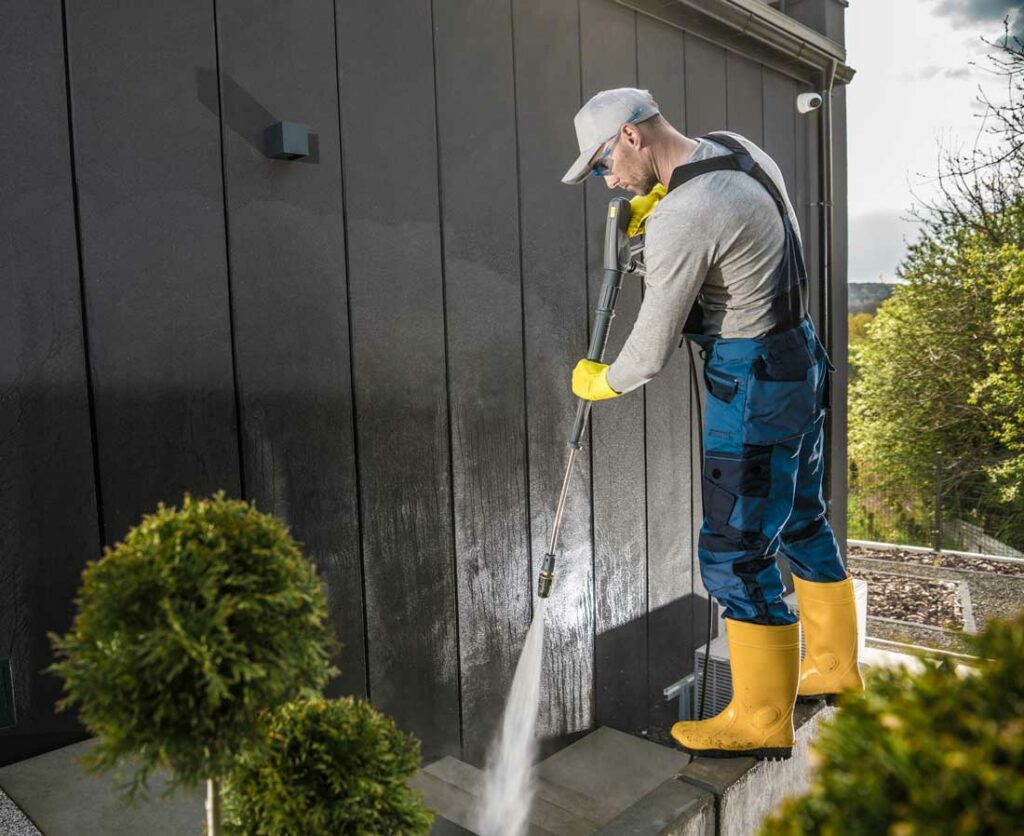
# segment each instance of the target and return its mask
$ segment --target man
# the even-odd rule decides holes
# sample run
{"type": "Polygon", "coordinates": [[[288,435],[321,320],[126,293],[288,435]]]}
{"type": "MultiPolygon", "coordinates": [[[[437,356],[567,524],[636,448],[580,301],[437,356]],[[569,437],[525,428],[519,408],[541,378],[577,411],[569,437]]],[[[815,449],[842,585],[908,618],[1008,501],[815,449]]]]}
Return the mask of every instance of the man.
{"type": "Polygon", "coordinates": [[[703,584],[724,609],[734,694],[725,710],[713,718],[675,723],[670,734],[691,755],[789,758],[794,741],[792,711],[797,698],[833,698],[843,691],[864,689],[857,661],[857,631],[852,582],[843,565],[822,497],[824,414],[828,406],[830,361],[805,312],[806,280],[798,223],[777,165],[762,149],[737,133],[719,132],[693,140],[665,121],[648,91],[624,87],[595,94],[574,117],[580,154],[562,181],[574,185],[596,174],[610,187],[634,192],[632,223],[645,229],[645,295],[632,332],[611,365],[581,360],[573,371],[573,393],[589,400],[617,397],[650,381],[666,365],[681,332],[701,347],[707,396],[703,428],[703,520],[698,547],[703,584]],[[801,670],[798,618],[782,600],[784,590],[775,557],[780,550],[792,567],[807,654],[801,670]]]}

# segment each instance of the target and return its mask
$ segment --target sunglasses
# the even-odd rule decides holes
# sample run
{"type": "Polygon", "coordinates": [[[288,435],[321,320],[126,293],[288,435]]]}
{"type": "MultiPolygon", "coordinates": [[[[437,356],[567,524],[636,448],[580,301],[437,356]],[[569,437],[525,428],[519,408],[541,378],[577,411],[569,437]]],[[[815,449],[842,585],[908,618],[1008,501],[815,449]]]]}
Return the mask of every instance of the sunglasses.
{"type": "MultiPolygon", "coordinates": [[[[621,136],[621,129],[616,135],[609,146],[600,157],[591,166],[591,174],[595,176],[605,177],[611,170],[613,161],[609,157],[616,144],[621,136]]],[[[639,116],[641,112],[639,108],[631,113],[625,124],[632,124],[639,116]]]]}
{"type": "Polygon", "coordinates": [[[609,156],[622,133],[616,135],[614,139],[604,152],[591,166],[591,175],[604,177],[611,171],[612,161],[609,156]]]}

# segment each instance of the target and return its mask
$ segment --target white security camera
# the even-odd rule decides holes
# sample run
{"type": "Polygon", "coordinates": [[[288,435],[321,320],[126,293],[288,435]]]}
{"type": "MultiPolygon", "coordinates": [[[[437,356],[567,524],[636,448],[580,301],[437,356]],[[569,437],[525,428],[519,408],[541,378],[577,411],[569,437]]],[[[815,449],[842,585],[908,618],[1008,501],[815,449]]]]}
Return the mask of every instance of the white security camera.
{"type": "Polygon", "coordinates": [[[818,92],[801,93],[797,97],[797,108],[799,113],[806,113],[818,109],[822,103],[822,97],[818,92]]]}

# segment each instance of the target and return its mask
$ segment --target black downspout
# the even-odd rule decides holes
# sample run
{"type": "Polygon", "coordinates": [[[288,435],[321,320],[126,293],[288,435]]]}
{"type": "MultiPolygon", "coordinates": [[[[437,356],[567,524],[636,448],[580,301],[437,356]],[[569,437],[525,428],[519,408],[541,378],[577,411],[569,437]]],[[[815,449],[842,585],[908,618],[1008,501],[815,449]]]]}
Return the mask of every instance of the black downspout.
{"type": "MultiPolygon", "coordinates": [[[[836,73],[837,62],[833,59],[826,70],[822,70],[822,104],[818,121],[819,133],[819,176],[821,248],[820,258],[821,294],[819,317],[821,324],[821,338],[830,357],[835,357],[832,307],[834,272],[833,195],[832,91],[836,73]]],[[[823,482],[826,504],[831,504],[831,456],[825,456],[823,482]]],[[[826,441],[829,450],[834,448],[831,437],[835,426],[829,413],[826,441]]]]}

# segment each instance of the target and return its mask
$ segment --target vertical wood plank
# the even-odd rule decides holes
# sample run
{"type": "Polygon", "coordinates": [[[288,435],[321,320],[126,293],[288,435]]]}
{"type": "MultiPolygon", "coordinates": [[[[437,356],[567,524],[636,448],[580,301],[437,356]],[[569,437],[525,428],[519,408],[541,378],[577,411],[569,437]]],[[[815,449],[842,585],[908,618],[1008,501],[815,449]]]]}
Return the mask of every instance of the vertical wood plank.
{"type": "Polygon", "coordinates": [[[353,363],[368,631],[369,694],[376,705],[421,739],[424,759],[460,754],[459,691],[443,289],[439,216],[431,9],[429,3],[380,0],[374,3],[338,5],[337,18],[353,363]]]}
{"type": "MultiPolygon", "coordinates": [[[[724,127],[727,122],[726,50],[701,38],[685,33],[687,134],[695,137],[724,127]]],[[[693,355],[697,373],[698,384],[695,388],[700,404],[693,404],[693,476],[692,485],[695,513],[693,519],[695,542],[704,517],[701,492],[701,466],[702,462],[701,417],[704,413],[704,387],[702,383],[702,364],[694,348],[693,355]]],[[[699,558],[695,557],[694,596],[702,599],[691,611],[695,646],[704,644],[708,638],[708,606],[712,612],[712,637],[720,620],[719,607],[709,596],[700,575],[699,558]]]]}
{"type": "Polygon", "coordinates": [[[88,342],[95,409],[97,451],[106,542],[111,545],[161,500],[179,506],[185,489],[198,496],[223,488],[230,497],[241,493],[233,369],[231,313],[227,270],[213,5],[195,0],[161,6],[141,5],[116,6],[89,0],[67,6],[67,35],[88,342]],[[170,72],[169,67],[191,68],[189,72],[170,72]]]}
{"type": "Polygon", "coordinates": [[[317,565],[327,593],[334,628],[344,647],[337,663],[342,672],[328,692],[366,695],[366,666],[351,387],[333,6],[310,0],[298,0],[285,6],[268,0],[222,0],[217,4],[222,79],[225,171],[236,352],[246,492],[261,510],[281,516],[317,565]],[[280,120],[297,120],[311,127],[311,156],[294,162],[265,157],[262,130],[280,120]]]}
{"type": "MultiPolygon", "coordinates": [[[[775,161],[781,171],[787,192],[801,226],[798,235],[802,238],[804,231],[798,200],[799,179],[796,166],[795,141],[796,88],[793,80],[768,68],[764,68],[763,79],[764,103],[764,149],[775,161]]],[[[788,562],[784,558],[777,560],[786,593],[793,591],[792,575],[788,562]]],[[[813,295],[813,283],[809,277],[809,288],[813,295]]]]}
{"type": "Polygon", "coordinates": [[[764,138],[763,149],[775,160],[783,176],[787,193],[792,202],[795,198],[795,187],[796,179],[794,145],[795,130],[793,116],[796,111],[795,97],[796,91],[794,83],[791,79],[765,67],[763,80],[764,108],[764,138]]]}
{"type": "Polygon", "coordinates": [[[24,0],[0,5],[0,147],[18,150],[0,158],[0,371],[0,659],[10,659],[16,726],[0,731],[0,767],[86,737],[73,712],[56,714],[53,706],[61,694],[61,680],[41,671],[52,661],[47,631],[64,632],[71,626],[72,602],[85,562],[100,555],[100,541],[93,461],[72,176],[61,5],[24,0]]]}
{"type": "Polygon", "coordinates": [[[729,50],[727,54],[727,128],[742,135],[762,147],[764,142],[764,123],[768,118],[767,112],[762,116],[763,101],[762,86],[762,65],[729,50]]]}
{"type": "MultiPolygon", "coordinates": [[[[646,386],[621,398],[595,403],[591,412],[594,521],[595,647],[594,687],[597,724],[628,731],[646,730],[647,631],[645,454],[644,437],[644,407],[646,386]]],[[[580,0],[583,103],[600,90],[636,85],[636,13],[608,0],[580,0]]],[[[608,202],[613,196],[634,196],[623,190],[610,190],[604,177],[585,180],[590,323],[603,281],[603,241],[608,202]]],[[[604,358],[607,364],[616,358],[630,332],[641,303],[641,281],[627,276],[620,292],[604,358]]]]}
{"type": "MultiPolygon", "coordinates": [[[[541,0],[513,0],[513,16],[521,193],[521,236],[526,350],[532,570],[534,579],[547,548],[569,452],[568,443],[578,402],[571,392],[571,368],[587,349],[588,310],[583,190],[559,182],[579,152],[572,125],[581,100],[578,12],[576,3],[541,0]]],[[[537,733],[545,739],[541,748],[561,746],[566,736],[593,727],[593,649],[594,609],[589,458],[585,452],[577,458],[568,493],[557,551],[556,578],[547,609],[547,626],[537,733]]]]}
{"type": "Polygon", "coordinates": [[[459,591],[460,666],[464,760],[482,766],[488,745],[495,734],[531,618],[532,594],[526,485],[526,453],[521,282],[519,246],[515,108],[510,4],[475,0],[435,0],[434,11],[448,347],[452,426],[456,556],[459,591]]]}
{"type": "MultiPolygon", "coordinates": [[[[662,691],[692,670],[694,641],[694,582],[696,557],[693,519],[701,507],[694,507],[693,484],[692,390],[686,344],[674,354],[662,372],[646,385],[646,445],[648,517],[648,677],[646,685],[646,706],[649,737],[667,743],[672,723],[678,719],[678,701],[665,702],[662,691]]],[[[637,21],[639,85],[652,91],[665,118],[679,131],[687,134],[684,47],[682,31],[640,14],[637,21]]]]}
{"type": "Polygon", "coordinates": [[[700,37],[685,33],[685,74],[687,133],[693,137],[724,128],[727,124],[726,50],[700,37]]]}
{"type": "Polygon", "coordinates": [[[847,87],[838,85],[833,92],[833,151],[834,253],[832,282],[830,290],[830,312],[832,327],[830,351],[836,370],[832,385],[832,408],[826,429],[826,437],[829,450],[826,491],[829,502],[829,519],[835,533],[845,560],[847,549],[847,474],[848,358],[848,259],[849,243],[848,232],[847,87]]]}

